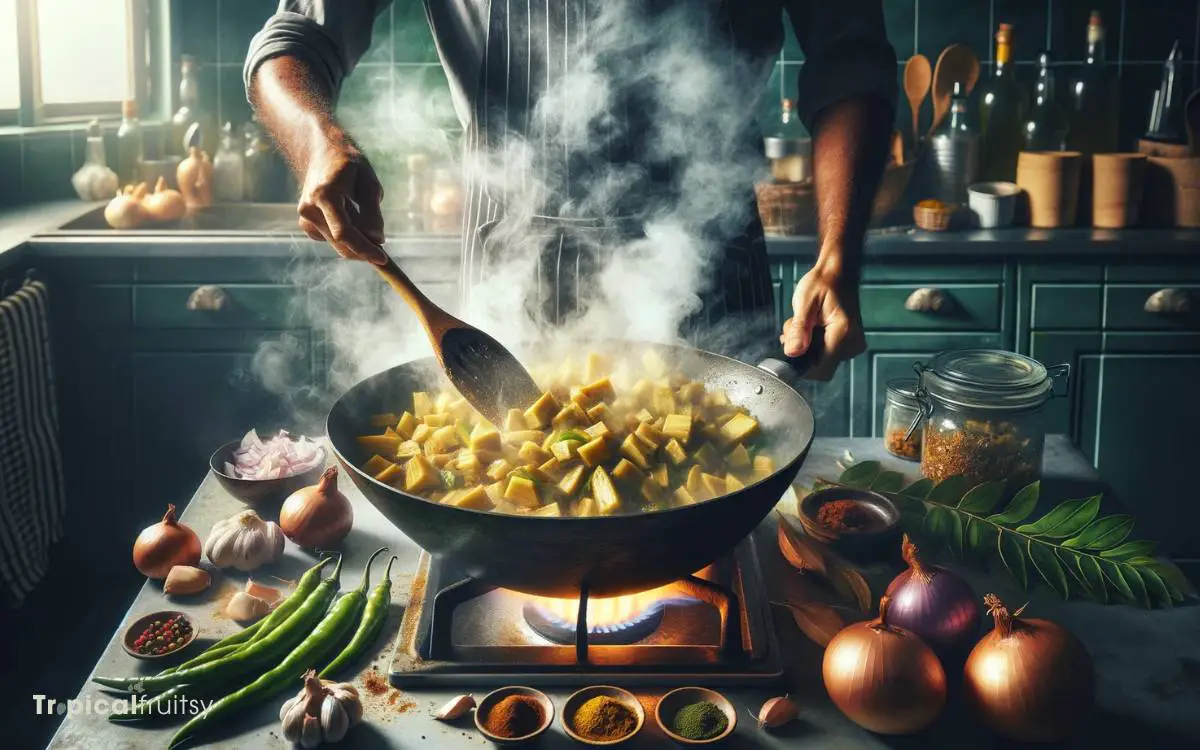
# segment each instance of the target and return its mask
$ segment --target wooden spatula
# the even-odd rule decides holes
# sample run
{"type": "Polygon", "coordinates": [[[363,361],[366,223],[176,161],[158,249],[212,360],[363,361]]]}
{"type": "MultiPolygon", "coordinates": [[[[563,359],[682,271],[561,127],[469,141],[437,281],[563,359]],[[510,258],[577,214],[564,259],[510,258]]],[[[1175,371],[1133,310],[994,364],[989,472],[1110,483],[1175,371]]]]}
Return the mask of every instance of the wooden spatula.
{"type": "Polygon", "coordinates": [[[906,96],[909,102],[912,115],[912,134],[914,150],[920,138],[920,111],[924,101],[929,93],[932,75],[929,59],[923,55],[919,54],[910,58],[905,65],[904,74],[904,88],[906,96]]]}
{"type": "Polygon", "coordinates": [[[462,396],[483,416],[497,426],[503,425],[503,418],[510,408],[526,409],[539,398],[540,392],[533,379],[513,354],[488,334],[452,316],[427,298],[389,256],[386,264],[375,268],[401,296],[421,321],[429,337],[435,354],[449,380],[462,396]]]}
{"type": "Polygon", "coordinates": [[[934,110],[934,117],[928,132],[930,136],[941,123],[949,110],[955,82],[961,84],[963,92],[969,94],[974,88],[980,76],[980,64],[978,58],[970,48],[962,44],[951,44],[940,54],[934,70],[932,84],[932,94],[934,110]]]}

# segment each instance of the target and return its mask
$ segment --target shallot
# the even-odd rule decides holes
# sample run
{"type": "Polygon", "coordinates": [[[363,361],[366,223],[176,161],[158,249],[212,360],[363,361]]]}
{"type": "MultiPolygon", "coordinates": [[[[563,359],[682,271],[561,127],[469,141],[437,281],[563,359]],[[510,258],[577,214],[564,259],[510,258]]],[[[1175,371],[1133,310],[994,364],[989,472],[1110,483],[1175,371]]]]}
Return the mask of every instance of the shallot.
{"type": "Polygon", "coordinates": [[[798,706],[787,695],[773,698],[765,702],[756,718],[758,728],[775,729],[798,719],[798,706]]]}
{"type": "Polygon", "coordinates": [[[208,588],[211,580],[209,573],[203,569],[188,565],[175,565],[169,570],[163,585],[163,592],[168,595],[186,595],[198,593],[208,588]]]}
{"type": "Polygon", "coordinates": [[[353,510],[349,501],[339,490],[337,484],[338,469],[335,465],[325,470],[318,484],[297,490],[282,504],[279,524],[286,536],[302,547],[319,548],[330,548],[340,543],[350,530],[353,523],[353,510]]]}
{"type": "Polygon", "coordinates": [[[168,505],[168,509],[160,522],[146,528],[140,533],[135,542],[132,554],[135,567],[145,576],[156,579],[165,579],[172,567],[179,565],[196,566],[200,560],[201,547],[199,538],[191,528],[178,522],[176,518],[174,505],[168,505]]]}
{"type": "Polygon", "coordinates": [[[324,448],[317,442],[303,435],[293,440],[286,430],[280,430],[277,435],[264,442],[253,428],[244,436],[238,449],[233,452],[232,462],[226,461],[223,468],[226,475],[242,479],[275,479],[304,473],[322,464],[325,458],[324,448]]]}

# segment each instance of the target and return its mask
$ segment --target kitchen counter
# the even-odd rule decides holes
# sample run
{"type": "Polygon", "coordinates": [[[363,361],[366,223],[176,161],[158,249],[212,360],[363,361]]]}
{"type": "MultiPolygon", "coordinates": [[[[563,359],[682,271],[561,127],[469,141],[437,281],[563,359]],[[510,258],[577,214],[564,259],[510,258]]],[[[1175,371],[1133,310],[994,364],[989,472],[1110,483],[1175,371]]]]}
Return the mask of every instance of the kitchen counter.
{"type": "MultiPolygon", "coordinates": [[[[1095,658],[1098,681],[1098,707],[1079,738],[1080,746],[1107,747],[1133,743],[1137,746],[1166,747],[1200,743],[1200,725],[1194,714],[1200,702],[1200,607],[1194,605],[1154,611],[1081,602],[1064,603],[1042,587],[1029,594],[1029,613],[1067,625],[1083,640],[1095,658]]],[[[787,665],[787,687],[776,692],[737,690],[725,691],[740,709],[734,746],[747,748],[856,747],[969,747],[988,742],[953,689],[947,710],[931,730],[912,738],[882,738],[853,726],[827,699],[820,679],[820,649],[803,637],[785,615],[775,617],[787,665]],[[758,730],[748,714],[772,694],[790,693],[800,706],[801,720],[772,735],[758,730]]],[[[366,720],[348,735],[341,748],[470,748],[487,746],[468,717],[449,725],[432,720],[431,713],[453,694],[449,690],[406,691],[389,703],[388,696],[373,696],[363,690],[366,720]]],[[[344,480],[342,486],[355,508],[355,528],[342,547],[346,560],[343,590],[355,586],[367,555],[385,544],[400,558],[394,576],[394,608],[373,665],[386,674],[400,614],[409,590],[419,551],[344,480]]],[[[164,748],[175,726],[133,727],[108,723],[94,701],[106,696],[89,681],[78,696],[79,706],[66,717],[49,745],[60,750],[106,747],[124,750],[164,748]]],[[[215,639],[235,631],[237,626],[217,614],[220,599],[244,582],[244,576],[217,576],[204,601],[190,604],[166,600],[158,584],[147,582],[129,608],[124,625],[140,614],[167,607],[184,609],[197,619],[202,639],[215,639]]],[[[1098,477],[1081,454],[1061,436],[1047,439],[1043,495],[1056,500],[1100,492],[1098,477]]],[[[276,716],[280,703],[295,692],[291,690],[207,736],[217,748],[283,747],[276,716]]],[[[886,456],[878,439],[827,439],[815,441],[799,482],[806,485],[817,477],[837,477],[837,463],[849,449],[857,460],[881,459],[913,476],[916,467],[886,456]]],[[[241,505],[207,475],[181,518],[203,536],[213,523],[241,509],[241,505]]],[[[123,653],[117,632],[91,674],[118,675],[155,671],[123,653]]],[[[757,530],[768,586],[778,598],[780,575],[773,539],[772,519],[757,530]]],[[[1025,600],[1008,579],[972,572],[967,574],[977,592],[995,591],[1015,605],[1025,600]]],[[[285,558],[268,573],[292,579],[311,559],[288,542],[285,558]]],[[[649,720],[641,736],[627,747],[669,747],[649,720]]],[[[557,719],[540,746],[550,748],[578,747],[563,734],[557,719]]],[[[569,690],[547,690],[560,708],[569,690]]],[[[793,510],[795,499],[790,493],[780,502],[783,510],[793,510]]]]}

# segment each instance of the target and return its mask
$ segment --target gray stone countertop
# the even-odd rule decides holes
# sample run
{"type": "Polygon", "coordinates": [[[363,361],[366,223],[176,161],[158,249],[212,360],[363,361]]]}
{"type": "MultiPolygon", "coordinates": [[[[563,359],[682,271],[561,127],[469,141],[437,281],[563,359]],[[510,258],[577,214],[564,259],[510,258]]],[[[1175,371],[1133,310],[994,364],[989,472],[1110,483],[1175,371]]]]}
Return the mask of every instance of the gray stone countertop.
{"type": "MultiPolygon", "coordinates": [[[[1125,606],[1062,601],[1041,587],[1028,594],[1030,614],[1065,624],[1082,639],[1094,657],[1098,679],[1098,707],[1072,747],[1180,747],[1200,744],[1200,607],[1194,605],[1147,612],[1125,606]]],[[[776,612],[775,620],[787,666],[787,687],[776,691],[733,689],[724,691],[738,707],[740,719],[731,746],[739,748],[973,747],[994,745],[996,741],[977,727],[954,687],[958,673],[950,669],[951,695],[946,711],[930,729],[913,737],[890,738],[870,734],[850,722],[828,701],[820,678],[821,650],[800,634],[785,613],[776,612]],[[788,691],[800,706],[800,720],[773,735],[758,730],[750,716],[770,696],[788,691]]],[[[449,725],[432,720],[431,713],[458,691],[441,688],[375,697],[364,691],[365,721],[345,738],[343,748],[474,748],[488,746],[467,717],[449,725]]],[[[355,527],[342,546],[346,561],[343,589],[354,587],[366,556],[385,544],[400,558],[394,574],[394,608],[372,663],[386,675],[401,613],[407,599],[419,551],[344,480],[342,487],[355,506],[355,527]]],[[[59,750],[105,747],[117,750],[164,748],[178,723],[138,727],[108,723],[94,701],[106,695],[89,681],[77,697],[78,707],[65,718],[50,745],[59,750]]],[[[213,588],[196,599],[169,601],[157,583],[147,582],[130,607],[122,628],[142,613],[177,607],[196,617],[205,641],[233,633],[238,626],[217,614],[223,598],[245,582],[245,575],[215,574],[213,588]]],[[[1098,492],[1098,475],[1064,437],[1052,436],[1046,443],[1044,495],[1056,500],[1098,492]]],[[[280,704],[292,694],[291,690],[205,736],[217,748],[285,748],[276,717],[280,704]]],[[[887,457],[878,439],[817,439],[798,480],[804,486],[817,477],[837,477],[837,463],[849,449],[857,460],[880,459],[915,478],[916,466],[887,457]]],[[[215,522],[243,508],[208,475],[181,518],[204,537],[215,522]]],[[[790,574],[774,546],[773,521],[767,521],[758,531],[765,576],[773,598],[782,597],[781,586],[790,574]]],[[[126,675],[154,671],[123,653],[116,633],[91,674],[126,675]]],[[[1027,598],[1008,580],[985,573],[966,572],[977,593],[993,591],[1018,604],[1027,598]]],[[[271,575],[293,579],[312,559],[288,542],[284,560],[258,574],[269,583],[271,575]]],[[[645,729],[628,748],[670,747],[649,720],[645,729]]],[[[540,745],[552,749],[575,747],[556,721],[540,745]]],[[[795,497],[789,492],[780,503],[782,511],[794,513],[795,497]]],[[[546,691],[560,708],[569,690],[546,691]]],[[[651,700],[664,691],[638,691],[651,700]]]]}

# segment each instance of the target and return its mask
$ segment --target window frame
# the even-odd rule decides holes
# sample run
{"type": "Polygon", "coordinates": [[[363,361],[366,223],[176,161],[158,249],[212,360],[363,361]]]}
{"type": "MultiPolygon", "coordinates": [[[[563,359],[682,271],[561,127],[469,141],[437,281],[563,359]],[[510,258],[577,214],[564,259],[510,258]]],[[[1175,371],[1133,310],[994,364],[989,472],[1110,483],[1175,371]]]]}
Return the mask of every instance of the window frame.
{"type": "MultiPolygon", "coordinates": [[[[41,100],[41,63],[38,47],[37,0],[16,0],[16,16],[18,55],[19,105],[17,109],[0,109],[0,126],[36,127],[45,125],[78,124],[94,119],[109,121],[120,119],[122,101],[58,103],[48,104],[41,100]]],[[[129,41],[126,51],[133,88],[133,98],[143,116],[157,111],[165,102],[159,82],[164,77],[155,73],[169,60],[169,45],[162,44],[160,31],[168,25],[168,0],[125,0],[129,41]]]]}

